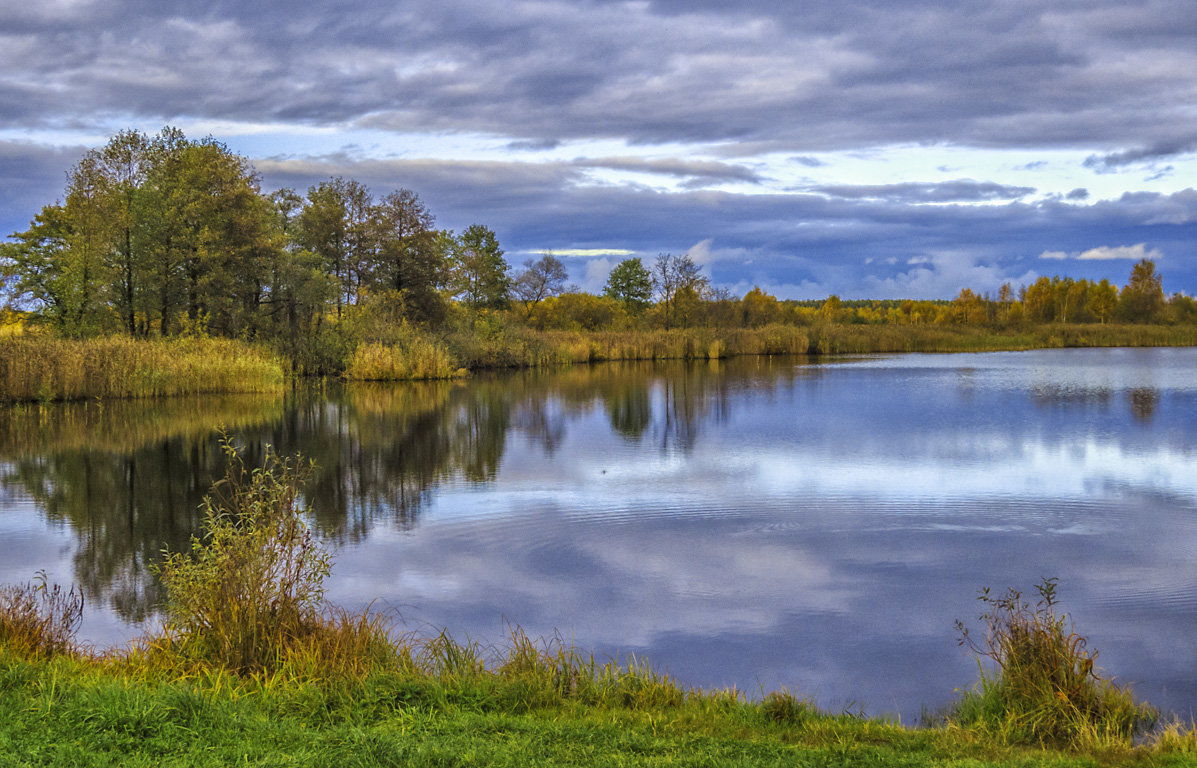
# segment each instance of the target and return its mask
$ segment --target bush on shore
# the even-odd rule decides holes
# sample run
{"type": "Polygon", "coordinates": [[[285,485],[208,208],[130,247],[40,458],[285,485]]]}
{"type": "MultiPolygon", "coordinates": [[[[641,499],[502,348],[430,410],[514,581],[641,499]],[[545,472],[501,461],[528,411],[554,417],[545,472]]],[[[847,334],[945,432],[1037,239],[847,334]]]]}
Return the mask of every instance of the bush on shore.
{"type": "Polygon", "coordinates": [[[1159,715],[1153,708],[1135,702],[1129,690],[1103,677],[1095,664],[1097,651],[1089,648],[1087,639],[1077,633],[1066,614],[1055,614],[1057,580],[1048,578],[1035,587],[1040,599],[1033,605],[1014,589],[996,597],[985,588],[979,597],[986,607],[980,617],[985,635],[977,639],[962,622],[956,622],[961,644],[996,665],[995,673],[983,673],[976,690],[966,694],[955,714],[957,722],[975,726],[1013,743],[1049,743],[1073,746],[1102,744],[1130,739],[1136,732],[1154,725],[1159,715]]]}

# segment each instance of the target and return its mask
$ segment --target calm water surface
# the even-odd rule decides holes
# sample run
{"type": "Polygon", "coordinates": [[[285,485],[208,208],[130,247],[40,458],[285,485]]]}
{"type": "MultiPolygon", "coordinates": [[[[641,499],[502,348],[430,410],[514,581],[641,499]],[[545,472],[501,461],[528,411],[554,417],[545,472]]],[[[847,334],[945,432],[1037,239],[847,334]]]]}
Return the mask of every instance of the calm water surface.
{"type": "Polygon", "coordinates": [[[164,548],[182,548],[197,529],[196,505],[220,470],[219,425],[255,456],[268,444],[315,458],[319,468],[309,491],[319,528],[338,548],[328,596],[344,606],[396,610],[410,630],[446,627],[457,637],[501,644],[510,624],[608,655],[645,657],[690,685],[736,687],[751,695],[784,687],[829,706],[916,720],[922,707],[941,708],[975,679],[976,663],[956,645],[953,620],[975,618],[980,586],[1029,588],[1042,577],[1059,577],[1063,604],[1100,652],[1099,665],[1134,684],[1141,697],[1187,716],[1197,705],[1197,349],[1163,349],[884,356],[815,364],[799,359],[748,359],[696,365],[617,365],[447,383],[302,391],[283,398],[223,398],[16,408],[0,411],[0,581],[24,581],[43,568],[53,580],[81,582],[91,598],[83,635],[99,645],[124,642],[151,621],[162,592],[147,568],[164,548]]]}

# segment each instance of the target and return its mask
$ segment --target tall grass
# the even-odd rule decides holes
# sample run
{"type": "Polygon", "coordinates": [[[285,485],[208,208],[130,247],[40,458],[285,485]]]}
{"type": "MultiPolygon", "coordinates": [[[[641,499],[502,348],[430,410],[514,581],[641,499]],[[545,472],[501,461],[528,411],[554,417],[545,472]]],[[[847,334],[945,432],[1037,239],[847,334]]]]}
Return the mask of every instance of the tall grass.
{"type": "Polygon", "coordinates": [[[458,371],[451,363],[448,351],[430,340],[414,340],[409,344],[388,346],[378,343],[368,343],[359,345],[351,356],[344,375],[348,380],[369,381],[389,381],[443,379],[452,377],[458,371]]]}
{"type": "Polygon", "coordinates": [[[40,335],[0,337],[0,401],[36,401],[165,396],[216,392],[268,392],[281,390],[285,379],[280,361],[250,346],[229,340],[196,338],[144,341],[118,337],[72,340],[40,335]]]}
{"type": "Polygon", "coordinates": [[[33,582],[0,587],[0,644],[25,655],[36,658],[48,657],[71,652],[74,648],[74,637],[82,618],[84,599],[82,591],[75,587],[64,590],[59,584],[48,584],[45,573],[41,572],[33,582]]]}
{"type": "Polygon", "coordinates": [[[1148,706],[1136,704],[1129,691],[1102,677],[1094,664],[1098,653],[1075,630],[1066,614],[1055,614],[1057,580],[1049,578],[1035,587],[1040,598],[1033,605],[1014,589],[996,597],[985,588],[979,598],[986,607],[980,616],[985,636],[977,638],[959,620],[960,643],[996,665],[996,673],[983,672],[977,689],[965,695],[954,716],[958,722],[977,726],[1010,742],[1096,746],[1126,741],[1136,730],[1154,723],[1158,714],[1148,706]]]}

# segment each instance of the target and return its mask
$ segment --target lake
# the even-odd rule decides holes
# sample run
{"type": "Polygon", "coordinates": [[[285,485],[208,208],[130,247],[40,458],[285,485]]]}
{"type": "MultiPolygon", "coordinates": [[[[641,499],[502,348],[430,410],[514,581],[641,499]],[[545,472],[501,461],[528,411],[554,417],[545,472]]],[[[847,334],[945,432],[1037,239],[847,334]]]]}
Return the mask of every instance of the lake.
{"type": "Polygon", "coordinates": [[[620,364],[402,385],[301,387],[285,397],[226,397],[9,407],[0,412],[0,582],[28,581],[41,568],[53,581],[81,583],[90,598],[81,637],[100,646],[124,643],[153,622],[161,591],[149,567],[165,548],[181,550],[198,530],[197,504],[221,471],[220,428],[254,458],[270,446],[317,461],[308,492],[316,526],[337,548],[327,596],[342,606],[394,612],[405,629],[501,645],[513,625],[535,636],[557,636],[599,656],[645,659],[689,685],[737,688],[751,696],[784,687],[825,707],[917,721],[922,709],[939,710],[976,679],[977,663],[956,643],[955,619],[976,625],[980,587],[1032,589],[1042,578],[1059,577],[1061,604],[1100,653],[1097,663],[1151,702],[1187,717],[1197,703],[1197,349],[1112,349],[826,359],[750,358],[690,364],[620,364]]]}

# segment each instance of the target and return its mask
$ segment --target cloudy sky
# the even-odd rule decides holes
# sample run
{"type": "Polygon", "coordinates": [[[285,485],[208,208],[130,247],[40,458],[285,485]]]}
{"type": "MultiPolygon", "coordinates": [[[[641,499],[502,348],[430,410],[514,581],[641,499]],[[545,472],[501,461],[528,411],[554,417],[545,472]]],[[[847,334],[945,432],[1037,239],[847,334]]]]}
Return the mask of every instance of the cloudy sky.
{"type": "Polygon", "coordinates": [[[210,134],[255,162],[266,188],[307,186],[335,174],[359,178],[379,194],[401,186],[415,190],[447,229],[482,223],[494,228],[514,265],[548,248],[566,258],[574,282],[599,290],[610,266],[629,255],[689,252],[718,284],[740,294],[757,284],[783,298],[950,297],[966,286],[983,292],[1053,274],[1124,282],[1135,259],[1155,259],[1169,291],[1197,292],[1197,5],[1190,0],[809,0],[805,2],[681,0],[484,2],[480,0],[339,1],[304,6],[275,0],[192,3],[149,0],[0,0],[0,232],[22,230],[41,206],[61,196],[67,168],[122,127],[154,132],[170,123],[195,138],[210,134]]]}

